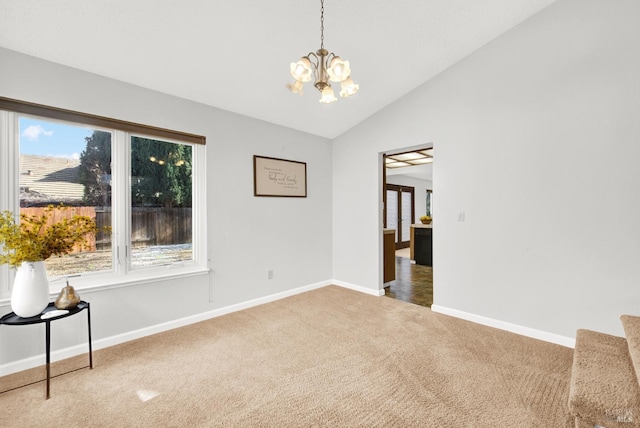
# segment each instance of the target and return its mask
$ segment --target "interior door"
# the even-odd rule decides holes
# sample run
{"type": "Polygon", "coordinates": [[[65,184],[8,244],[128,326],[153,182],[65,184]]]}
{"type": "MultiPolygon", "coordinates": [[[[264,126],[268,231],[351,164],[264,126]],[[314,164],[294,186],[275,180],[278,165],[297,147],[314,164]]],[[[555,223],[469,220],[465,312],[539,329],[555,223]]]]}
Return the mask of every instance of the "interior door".
{"type": "Polygon", "coordinates": [[[414,199],[415,187],[388,184],[386,186],[386,226],[387,228],[396,230],[396,249],[406,248],[410,246],[410,227],[415,221],[414,199]]]}

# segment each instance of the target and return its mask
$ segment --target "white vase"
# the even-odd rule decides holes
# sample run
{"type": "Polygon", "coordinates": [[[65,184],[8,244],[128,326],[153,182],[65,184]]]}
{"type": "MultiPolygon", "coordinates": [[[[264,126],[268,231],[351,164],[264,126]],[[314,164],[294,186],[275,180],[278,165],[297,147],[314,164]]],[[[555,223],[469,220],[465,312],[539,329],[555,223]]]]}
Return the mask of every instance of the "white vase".
{"type": "Polygon", "coordinates": [[[11,307],[14,313],[21,317],[31,317],[40,314],[47,306],[49,302],[49,284],[46,272],[44,261],[38,261],[36,262],[24,262],[18,267],[13,286],[11,298],[11,307]]]}

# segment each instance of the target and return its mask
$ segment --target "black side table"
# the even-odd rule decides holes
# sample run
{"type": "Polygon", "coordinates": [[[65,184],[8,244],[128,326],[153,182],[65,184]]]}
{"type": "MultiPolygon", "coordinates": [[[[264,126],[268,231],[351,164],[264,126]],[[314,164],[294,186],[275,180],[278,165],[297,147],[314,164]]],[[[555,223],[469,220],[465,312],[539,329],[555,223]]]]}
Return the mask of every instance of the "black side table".
{"type": "Polygon", "coordinates": [[[31,317],[24,318],[19,316],[12,312],[3,316],[0,320],[0,325],[25,325],[42,323],[46,323],[46,372],[47,376],[46,381],[46,398],[50,399],[50,326],[51,322],[74,315],[86,309],[87,313],[88,342],[89,350],[89,368],[93,369],[91,333],[90,308],[89,302],[81,301],[76,308],[70,309],[68,313],[48,318],[42,319],[41,316],[48,312],[56,310],[53,301],[43,310],[41,314],[31,317]]]}

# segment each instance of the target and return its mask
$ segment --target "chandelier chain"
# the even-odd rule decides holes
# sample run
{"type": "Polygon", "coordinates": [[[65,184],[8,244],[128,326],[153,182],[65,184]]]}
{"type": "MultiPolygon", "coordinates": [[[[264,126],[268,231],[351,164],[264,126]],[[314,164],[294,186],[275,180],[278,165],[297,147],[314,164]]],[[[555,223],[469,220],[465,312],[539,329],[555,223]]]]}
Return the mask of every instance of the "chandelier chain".
{"type": "Polygon", "coordinates": [[[324,49],[324,0],[321,0],[321,27],[320,25],[321,33],[321,49],[324,49]]]}

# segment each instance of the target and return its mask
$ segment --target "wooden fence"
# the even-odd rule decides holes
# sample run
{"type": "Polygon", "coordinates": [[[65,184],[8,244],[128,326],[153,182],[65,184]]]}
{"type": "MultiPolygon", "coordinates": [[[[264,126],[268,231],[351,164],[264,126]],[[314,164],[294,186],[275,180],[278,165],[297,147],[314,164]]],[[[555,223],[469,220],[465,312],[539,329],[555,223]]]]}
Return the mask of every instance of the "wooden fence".
{"type": "MultiPolygon", "coordinates": [[[[70,207],[65,210],[53,210],[50,214],[45,226],[50,226],[60,221],[65,218],[70,218],[75,214],[89,217],[95,219],[96,216],[94,207],[70,207]]],[[[96,251],[96,237],[90,234],[86,238],[86,245],[76,244],[72,253],[77,253],[87,251],[96,251]]],[[[32,216],[40,217],[44,212],[46,208],[44,207],[22,207],[20,210],[20,214],[24,214],[31,217],[32,216]]]]}
{"type": "MultiPolygon", "coordinates": [[[[132,211],[131,226],[131,243],[133,247],[142,247],[156,245],[172,245],[188,243],[192,243],[192,208],[137,207],[133,207],[132,211]]],[[[110,207],[71,207],[66,210],[54,210],[46,225],[51,225],[65,218],[69,218],[74,214],[87,216],[95,220],[98,227],[112,226],[112,215],[110,207]]],[[[111,248],[111,233],[100,232],[95,236],[87,235],[87,244],[89,251],[104,250],[111,248]]],[[[31,216],[40,216],[46,208],[42,207],[22,207],[19,213],[31,216]]],[[[87,251],[86,246],[77,245],[72,253],[87,251]]]]}
{"type": "Polygon", "coordinates": [[[186,208],[142,207],[132,207],[131,232],[131,242],[133,247],[142,247],[152,245],[172,245],[188,243],[192,243],[192,208],[186,208]]]}

